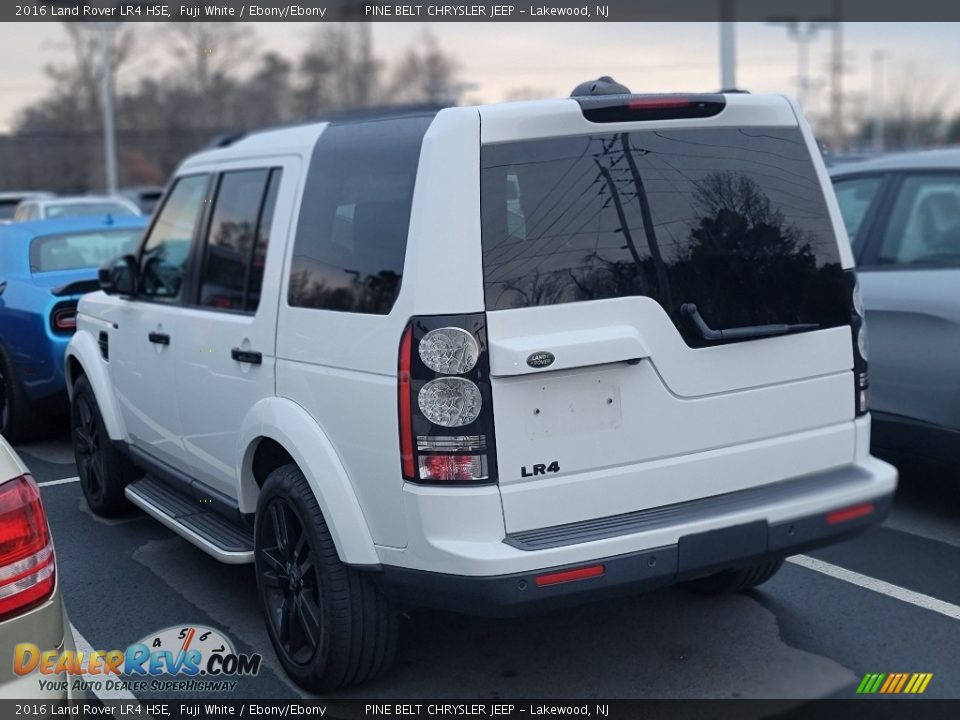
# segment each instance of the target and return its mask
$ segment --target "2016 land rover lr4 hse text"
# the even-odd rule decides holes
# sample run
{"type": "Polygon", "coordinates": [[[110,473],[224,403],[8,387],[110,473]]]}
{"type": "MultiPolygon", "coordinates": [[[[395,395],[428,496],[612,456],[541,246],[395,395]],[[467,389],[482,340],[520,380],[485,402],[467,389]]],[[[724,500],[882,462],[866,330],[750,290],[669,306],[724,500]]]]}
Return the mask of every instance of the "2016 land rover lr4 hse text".
{"type": "Polygon", "coordinates": [[[101,270],[102,291],[84,296],[66,359],[78,470],[89,507],[103,515],[121,513],[131,502],[224,563],[255,563],[259,596],[276,653],[295,682],[317,692],[362,681],[386,669],[396,647],[398,605],[438,606],[479,613],[505,613],[686,581],[712,593],[753,587],[774,575],[784,557],[864,529],[886,515],[896,483],[895,469],[870,456],[865,335],[850,249],[815,141],[796,107],[783,97],[742,94],[674,96],[605,95],[601,83],[590,92],[559,100],[374,114],[251,134],[188,158],[177,172],[136,255],[119,258],[101,270]]]}

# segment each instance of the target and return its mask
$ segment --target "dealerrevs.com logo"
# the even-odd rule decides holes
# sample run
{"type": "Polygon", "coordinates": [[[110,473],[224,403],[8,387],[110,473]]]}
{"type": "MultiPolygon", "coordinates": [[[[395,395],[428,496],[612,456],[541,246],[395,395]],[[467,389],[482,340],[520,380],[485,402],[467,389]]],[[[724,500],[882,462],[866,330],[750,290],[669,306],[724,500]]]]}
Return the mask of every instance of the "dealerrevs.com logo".
{"type": "Polygon", "coordinates": [[[198,625],[170,626],[122,649],[88,652],[64,650],[43,650],[33,643],[20,643],[14,647],[13,670],[19,676],[37,674],[41,690],[66,690],[68,682],[74,690],[179,691],[232,691],[238,683],[233,678],[258,674],[262,658],[260,654],[237,653],[233,644],[220,630],[198,625]]]}

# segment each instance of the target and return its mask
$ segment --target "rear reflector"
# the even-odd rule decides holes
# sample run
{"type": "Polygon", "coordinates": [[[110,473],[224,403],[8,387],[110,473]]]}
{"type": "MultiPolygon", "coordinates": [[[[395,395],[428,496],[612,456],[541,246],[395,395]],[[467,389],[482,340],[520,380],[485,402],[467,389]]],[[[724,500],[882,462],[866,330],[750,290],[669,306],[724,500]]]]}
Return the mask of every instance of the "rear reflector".
{"type": "Polygon", "coordinates": [[[835,511],[827,515],[827,523],[831,525],[837,524],[863,517],[871,514],[875,511],[875,507],[873,503],[864,503],[835,511]]]}
{"type": "Polygon", "coordinates": [[[574,98],[580,105],[583,115],[588,121],[600,123],[699,118],[711,117],[719,114],[725,108],[726,100],[722,94],[697,94],[693,95],[618,95],[578,97],[574,98]]]}
{"type": "Polygon", "coordinates": [[[539,587],[547,586],[597,577],[604,575],[606,568],[602,565],[598,565],[541,575],[535,578],[535,584],[539,587]]]}
{"type": "Polygon", "coordinates": [[[424,481],[435,482],[454,481],[467,482],[485,479],[487,474],[483,455],[476,455],[423,454],[419,456],[420,479],[424,481]]]}
{"type": "Polygon", "coordinates": [[[413,446],[413,434],[411,410],[410,373],[412,331],[412,325],[408,325],[402,335],[399,353],[398,382],[398,397],[401,453],[402,470],[405,478],[413,478],[415,470],[413,446]]]}

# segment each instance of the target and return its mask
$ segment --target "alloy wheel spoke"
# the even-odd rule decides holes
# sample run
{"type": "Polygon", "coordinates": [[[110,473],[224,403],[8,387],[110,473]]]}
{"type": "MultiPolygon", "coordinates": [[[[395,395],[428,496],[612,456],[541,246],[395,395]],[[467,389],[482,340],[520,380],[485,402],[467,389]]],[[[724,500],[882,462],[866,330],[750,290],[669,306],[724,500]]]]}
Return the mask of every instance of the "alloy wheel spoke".
{"type": "Polygon", "coordinates": [[[287,576],[286,567],[285,563],[277,556],[277,550],[273,548],[261,550],[261,556],[268,568],[266,573],[271,573],[280,580],[285,580],[287,576]]]}
{"type": "Polygon", "coordinates": [[[284,645],[289,645],[290,629],[290,614],[288,606],[292,603],[289,598],[284,598],[278,609],[278,614],[277,633],[279,641],[284,645]]]}
{"type": "Polygon", "coordinates": [[[277,548],[285,556],[289,556],[289,530],[287,518],[285,510],[281,504],[275,503],[270,508],[273,530],[277,548]]]}
{"type": "Polygon", "coordinates": [[[78,452],[85,455],[89,454],[92,448],[89,436],[82,427],[79,427],[74,430],[75,445],[78,452]]]}
{"type": "Polygon", "coordinates": [[[320,631],[319,609],[315,606],[307,593],[300,592],[296,597],[296,609],[299,623],[303,631],[305,639],[311,648],[317,647],[320,631]]]}

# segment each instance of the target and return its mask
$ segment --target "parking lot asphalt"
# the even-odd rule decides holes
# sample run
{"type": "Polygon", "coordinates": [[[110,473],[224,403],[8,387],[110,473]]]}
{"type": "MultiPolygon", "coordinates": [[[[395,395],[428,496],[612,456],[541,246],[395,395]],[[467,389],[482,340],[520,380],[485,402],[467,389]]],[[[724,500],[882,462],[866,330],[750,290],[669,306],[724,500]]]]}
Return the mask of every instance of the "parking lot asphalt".
{"type": "MultiPolygon", "coordinates": [[[[884,525],[849,541],[790,561],[774,579],[750,593],[711,599],[676,588],[518,619],[490,620],[426,610],[412,611],[404,618],[400,648],[394,668],[381,679],[339,694],[351,698],[791,698],[852,697],[865,673],[933,672],[925,697],[960,698],[960,497],[954,480],[930,471],[903,477],[893,512],[884,525]]],[[[199,623],[223,630],[241,651],[262,653],[264,666],[256,677],[241,678],[234,692],[218,696],[256,699],[310,697],[286,679],[267,638],[257,602],[252,566],[223,566],[142,513],[111,522],[91,515],[82,498],[65,426],[50,439],[16,448],[39,482],[57,548],[58,572],[71,621],[81,640],[96,649],[120,649],[164,627],[199,623]]],[[[199,695],[149,693],[149,698],[187,698],[199,695]]]]}

